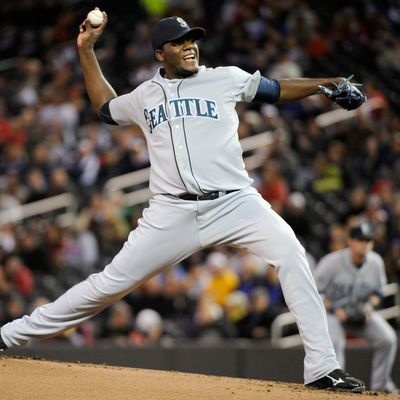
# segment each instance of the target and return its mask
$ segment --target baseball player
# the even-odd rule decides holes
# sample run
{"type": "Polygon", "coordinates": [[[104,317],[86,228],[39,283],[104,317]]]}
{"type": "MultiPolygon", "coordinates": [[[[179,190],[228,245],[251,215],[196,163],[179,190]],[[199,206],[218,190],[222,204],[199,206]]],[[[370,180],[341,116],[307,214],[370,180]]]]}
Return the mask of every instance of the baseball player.
{"type": "Polygon", "coordinates": [[[128,94],[118,96],[103,75],[94,51],[94,45],[107,25],[107,16],[104,11],[104,22],[94,29],[87,19],[81,24],[77,45],[88,95],[101,120],[107,123],[121,125],[138,124],[146,137],[151,164],[150,185],[153,196],[134,230],[129,235],[121,250],[103,271],[92,275],[69,290],[54,302],[37,308],[30,314],[1,327],[3,347],[21,346],[33,339],[52,337],[79,324],[122,298],[142,283],[168,266],[175,264],[201,249],[216,245],[229,244],[246,248],[277,269],[287,304],[296,319],[305,348],[304,383],[312,387],[359,392],[365,389],[365,383],[340,370],[328,332],[325,309],[309,268],[304,250],[292,230],[251,185],[252,181],[245,170],[237,132],[238,118],[235,108],[237,102],[252,101],[272,103],[299,99],[318,93],[320,85],[326,88],[328,98],[340,85],[342,78],[268,80],[258,73],[250,74],[236,67],[207,68],[199,65],[199,50],[197,42],[205,36],[205,30],[199,27],[191,28],[181,17],[171,17],[160,20],[152,30],[151,41],[155,56],[162,66],[153,78],[145,82],[128,94]]]}
{"type": "Polygon", "coordinates": [[[328,323],[329,331],[340,365],[344,369],[345,361],[345,354],[346,334],[350,333],[353,335],[365,338],[374,348],[372,363],[371,384],[371,389],[377,391],[398,392],[390,376],[397,350],[397,337],[395,331],[386,320],[375,311],[381,300],[386,279],[384,264],[381,256],[372,250],[373,245],[371,228],[365,223],[350,229],[347,248],[330,253],[321,259],[314,272],[317,286],[324,300],[328,313],[328,323]]]}

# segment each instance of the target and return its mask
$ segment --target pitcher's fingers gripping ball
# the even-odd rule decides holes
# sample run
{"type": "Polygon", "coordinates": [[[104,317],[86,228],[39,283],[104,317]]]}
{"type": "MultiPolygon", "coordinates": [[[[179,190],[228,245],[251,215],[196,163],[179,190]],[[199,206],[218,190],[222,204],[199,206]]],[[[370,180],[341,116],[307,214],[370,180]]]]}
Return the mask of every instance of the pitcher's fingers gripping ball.
{"type": "Polygon", "coordinates": [[[104,16],[100,9],[96,8],[92,10],[87,14],[87,19],[88,19],[92,27],[96,27],[100,26],[103,22],[104,20],[104,16]]]}

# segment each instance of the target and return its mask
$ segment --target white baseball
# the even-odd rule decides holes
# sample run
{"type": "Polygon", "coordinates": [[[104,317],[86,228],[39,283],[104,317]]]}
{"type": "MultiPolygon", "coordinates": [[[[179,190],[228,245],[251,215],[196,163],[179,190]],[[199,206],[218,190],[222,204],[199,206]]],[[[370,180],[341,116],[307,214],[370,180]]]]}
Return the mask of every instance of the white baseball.
{"type": "Polygon", "coordinates": [[[98,9],[94,9],[88,13],[87,18],[89,21],[91,25],[91,26],[96,27],[102,24],[102,23],[104,19],[103,13],[99,10],[98,9]]]}

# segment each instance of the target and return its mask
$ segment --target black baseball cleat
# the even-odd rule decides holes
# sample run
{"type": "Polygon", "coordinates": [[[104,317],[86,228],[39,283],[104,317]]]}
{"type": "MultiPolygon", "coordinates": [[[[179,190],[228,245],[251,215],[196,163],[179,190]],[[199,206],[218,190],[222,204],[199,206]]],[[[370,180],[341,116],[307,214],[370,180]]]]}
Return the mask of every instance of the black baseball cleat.
{"type": "Polygon", "coordinates": [[[317,380],[306,385],[306,387],[314,388],[319,389],[326,389],[338,391],[353,392],[357,393],[365,391],[365,384],[360,380],[353,377],[349,374],[340,369],[336,369],[331,372],[325,376],[317,380]]]}

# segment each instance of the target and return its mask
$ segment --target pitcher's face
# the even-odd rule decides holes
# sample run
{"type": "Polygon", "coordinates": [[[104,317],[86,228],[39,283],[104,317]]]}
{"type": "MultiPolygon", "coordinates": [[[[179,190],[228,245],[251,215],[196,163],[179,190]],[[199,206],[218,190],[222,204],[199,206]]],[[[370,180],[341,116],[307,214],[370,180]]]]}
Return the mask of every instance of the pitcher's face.
{"type": "Polygon", "coordinates": [[[163,63],[164,68],[169,79],[181,79],[192,75],[198,72],[199,64],[199,49],[195,40],[190,38],[183,38],[172,42],[168,42],[163,45],[161,49],[157,50],[155,54],[158,60],[163,63]]]}

